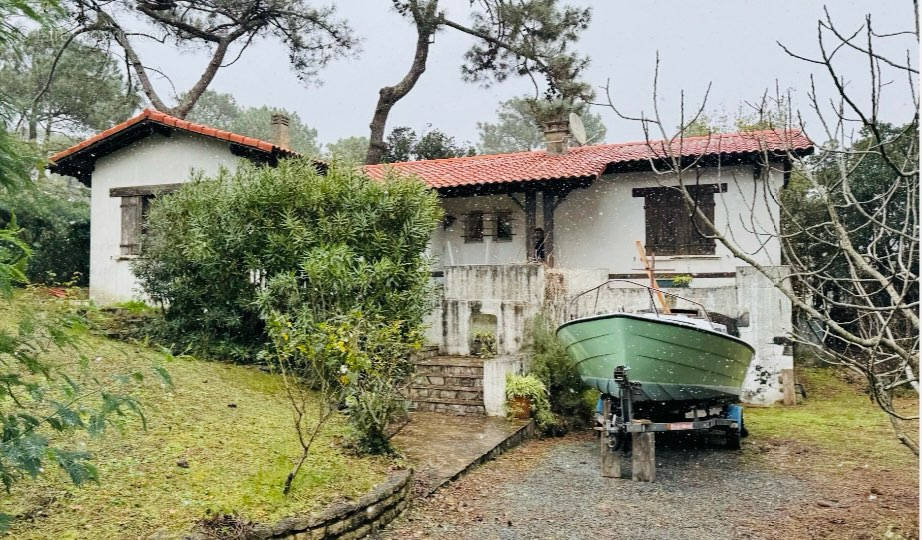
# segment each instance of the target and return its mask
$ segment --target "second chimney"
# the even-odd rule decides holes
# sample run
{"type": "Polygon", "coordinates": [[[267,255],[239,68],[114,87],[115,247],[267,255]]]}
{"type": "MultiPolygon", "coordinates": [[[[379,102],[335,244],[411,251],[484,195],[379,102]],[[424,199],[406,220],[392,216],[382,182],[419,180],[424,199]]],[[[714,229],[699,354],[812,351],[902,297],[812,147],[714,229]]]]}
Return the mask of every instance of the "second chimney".
{"type": "Polygon", "coordinates": [[[555,121],[545,122],[543,125],[544,138],[546,147],[546,153],[550,155],[560,155],[565,153],[567,149],[569,141],[569,120],[557,120],[555,121]]]}
{"type": "Polygon", "coordinates": [[[272,142],[277,146],[287,149],[290,148],[289,117],[287,115],[280,113],[273,113],[270,120],[272,142]]]}

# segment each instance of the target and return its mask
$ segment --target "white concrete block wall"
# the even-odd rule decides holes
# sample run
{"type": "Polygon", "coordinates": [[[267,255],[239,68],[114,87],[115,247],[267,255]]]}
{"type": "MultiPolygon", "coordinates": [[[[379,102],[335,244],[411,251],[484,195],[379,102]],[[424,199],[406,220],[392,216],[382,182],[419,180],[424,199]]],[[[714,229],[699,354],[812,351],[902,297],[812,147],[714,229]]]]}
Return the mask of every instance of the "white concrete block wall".
{"type": "MultiPolygon", "coordinates": [[[[443,354],[468,355],[472,333],[472,315],[478,313],[496,315],[496,334],[500,356],[510,357],[527,352],[527,326],[532,317],[548,306],[547,301],[565,298],[585,289],[592,278],[600,278],[595,284],[603,282],[607,276],[598,271],[558,269],[544,270],[541,265],[472,266],[446,269],[445,280],[446,295],[441,306],[430,320],[442,330],[431,344],[438,345],[443,354]],[[546,286],[551,280],[555,287],[563,287],[562,294],[546,294],[546,286]]],[[[673,289],[669,291],[703,304],[706,309],[735,318],[745,314],[750,324],[740,328],[740,337],[754,347],[756,354],[744,383],[742,399],[746,403],[771,404],[781,400],[780,370],[793,367],[793,357],[783,354],[784,346],[774,344],[774,338],[789,336],[791,328],[791,304],[781,292],[774,288],[771,282],[752,267],[740,267],[736,269],[735,286],[673,289]]],[[[611,288],[606,287],[597,305],[593,294],[578,305],[582,316],[621,309],[632,311],[649,309],[649,297],[646,289],[614,284],[611,288]]],[[[786,267],[770,267],[774,276],[783,276],[788,271],[786,267]]],[[[694,304],[677,300],[674,307],[694,308],[694,304]]],[[[499,382],[486,379],[494,376],[485,371],[485,386],[499,382]]]]}
{"type": "MultiPolygon", "coordinates": [[[[443,198],[442,202],[446,216],[450,216],[455,220],[448,227],[440,226],[434,231],[430,245],[430,253],[435,257],[437,266],[490,265],[526,262],[525,229],[525,214],[519,205],[507,195],[483,195],[460,198],[443,198]],[[484,239],[478,242],[465,241],[465,215],[474,211],[480,211],[485,213],[506,212],[511,213],[513,236],[511,240],[499,240],[489,235],[494,232],[487,229],[493,225],[491,221],[485,222],[484,239]]],[[[539,227],[542,218],[539,204],[538,215],[539,227]]],[[[523,200],[520,194],[517,199],[523,200]]]]}
{"type": "MultiPolygon", "coordinates": [[[[741,337],[756,348],[756,357],[750,366],[744,385],[743,402],[758,404],[772,404],[784,398],[781,383],[781,370],[793,368],[793,356],[784,354],[784,346],[773,343],[775,337],[789,337],[792,330],[792,308],[790,300],[780,291],[775,288],[770,280],[753,267],[738,267],[737,272],[737,301],[742,312],[748,313],[749,326],[739,328],[741,337]]],[[[786,266],[766,268],[776,280],[788,275],[789,270],[786,266]]]]}
{"type": "Polygon", "coordinates": [[[502,416],[506,415],[505,406],[505,383],[506,375],[510,373],[519,374],[524,373],[525,359],[523,355],[505,355],[483,360],[483,397],[486,414],[490,416],[502,416]]]}

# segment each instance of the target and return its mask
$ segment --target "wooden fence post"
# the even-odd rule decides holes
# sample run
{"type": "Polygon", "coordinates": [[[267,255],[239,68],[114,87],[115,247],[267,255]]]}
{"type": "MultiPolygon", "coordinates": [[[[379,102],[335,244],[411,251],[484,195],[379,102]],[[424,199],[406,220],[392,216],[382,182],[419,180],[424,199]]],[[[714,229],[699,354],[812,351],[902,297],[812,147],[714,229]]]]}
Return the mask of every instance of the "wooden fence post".
{"type": "Polygon", "coordinates": [[[793,369],[781,369],[781,378],[783,394],[783,403],[787,406],[796,405],[795,380],[793,369]]]}

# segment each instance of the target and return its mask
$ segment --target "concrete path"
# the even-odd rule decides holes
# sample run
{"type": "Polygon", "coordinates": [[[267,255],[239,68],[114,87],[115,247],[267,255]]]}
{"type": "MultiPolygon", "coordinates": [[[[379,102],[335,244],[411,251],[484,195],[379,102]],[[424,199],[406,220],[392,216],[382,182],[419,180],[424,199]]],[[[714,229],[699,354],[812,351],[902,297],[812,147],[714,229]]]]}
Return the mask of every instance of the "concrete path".
{"type": "Polygon", "coordinates": [[[426,496],[444,484],[461,476],[471,468],[498,455],[534,434],[534,423],[530,421],[481,416],[462,416],[424,412],[410,413],[410,422],[392,440],[396,447],[404,453],[414,466],[417,496],[426,496]]]}

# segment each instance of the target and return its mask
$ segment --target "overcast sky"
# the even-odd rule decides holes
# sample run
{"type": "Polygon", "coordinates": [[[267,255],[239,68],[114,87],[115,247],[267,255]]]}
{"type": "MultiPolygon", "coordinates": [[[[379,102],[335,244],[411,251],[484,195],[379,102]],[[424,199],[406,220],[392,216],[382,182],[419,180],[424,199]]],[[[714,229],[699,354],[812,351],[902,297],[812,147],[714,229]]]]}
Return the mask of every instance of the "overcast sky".
{"type": "MultiPolygon", "coordinates": [[[[814,66],[787,57],[776,40],[807,56],[817,53],[816,20],[823,15],[823,2],[802,0],[639,1],[619,0],[569,3],[593,7],[593,17],[577,48],[593,60],[585,78],[595,86],[612,80],[614,102],[627,113],[650,112],[654,59],[658,50],[661,58],[661,103],[668,117],[678,121],[677,102],[683,88],[689,101],[698,104],[709,81],[713,85],[708,109],[734,114],[744,100],[756,100],[768,88],[793,89],[797,106],[805,106],[810,73],[820,75],[819,94],[831,95],[822,73],[814,66]]],[[[363,42],[356,58],[337,60],[321,72],[322,86],[304,86],[289,69],[284,48],[275,42],[261,42],[249,49],[238,63],[220,71],[210,88],[230,93],[243,105],[277,105],[297,112],[305,122],[318,130],[321,142],[331,142],[341,137],[367,134],[379,87],[396,83],[404,74],[412,57],[416,31],[392,9],[390,0],[342,0],[335,2],[340,16],[347,19],[363,42]]],[[[524,80],[512,80],[486,89],[461,81],[459,68],[463,54],[472,41],[450,28],[438,34],[431,50],[427,69],[414,90],[393,109],[387,129],[404,124],[423,132],[428,123],[463,141],[477,142],[476,122],[493,120],[498,102],[528,92],[532,86],[524,80]]],[[[893,0],[835,0],[829,10],[842,29],[856,29],[870,12],[878,32],[909,30],[912,24],[912,2],[893,0]]],[[[144,61],[167,72],[180,92],[190,87],[205,64],[205,56],[153,45],[142,48],[144,61]]],[[[913,108],[903,79],[894,84],[882,107],[882,117],[893,120],[907,119],[913,108]]],[[[618,118],[613,112],[597,107],[608,129],[607,143],[643,139],[639,125],[618,118]]],[[[866,64],[855,56],[843,60],[842,68],[857,89],[865,82],[866,64]]],[[[451,16],[466,21],[467,0],[445,0],[451,16]]],[[[899,59],[913,43],[905,39],[894,49],[899,59]]]]}

